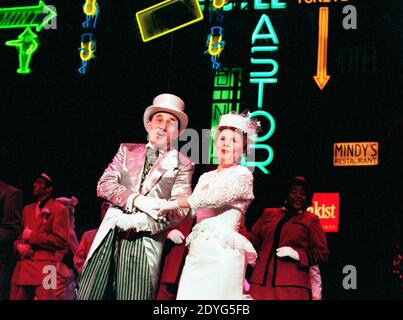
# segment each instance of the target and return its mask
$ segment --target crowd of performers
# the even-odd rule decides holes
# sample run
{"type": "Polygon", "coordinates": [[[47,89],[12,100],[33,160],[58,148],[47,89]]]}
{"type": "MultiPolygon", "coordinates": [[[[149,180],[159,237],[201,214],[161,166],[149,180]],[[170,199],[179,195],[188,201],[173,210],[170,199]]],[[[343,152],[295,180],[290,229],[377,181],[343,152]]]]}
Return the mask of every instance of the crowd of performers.
{"type": "Polygon", "coordinates": [[[154,98],[153,102],[144,112],[144,125],[149,138],[147,143],[123,143],[97,183],[97,195],[103,200],[99,228],[84,232],[79,242],[76,236],[74,214],[78,199],[74,197],[55,198],[53,193],[54,181],[47,173],[40,173],[33,182],[33,194],[37,201],[24,207],[22,191],[0,180],[0,299],[23,300],[150,300],[194,300],[253,299],[257,300],[322,299],[322,292],[319,265],[327,261],[329,253],[325,235],[317,216],[307,211],[313,196],[312,185],[302,176],[293,177],[285,183],[283,201],[278,208],[266,208],[249,231],[244,224],[248,208],[254,198],[252,172],[239,163],[257,136],[260,124],[244,114],[231,113],[221,116],[215,135],[215,149],[218,160],[217,169],[203,173],[192,191],[192,176],[196,165],[172,146],[173,141],[186,129],[188,121],[183,100],[172,94],[161,94],[154,98]]]}

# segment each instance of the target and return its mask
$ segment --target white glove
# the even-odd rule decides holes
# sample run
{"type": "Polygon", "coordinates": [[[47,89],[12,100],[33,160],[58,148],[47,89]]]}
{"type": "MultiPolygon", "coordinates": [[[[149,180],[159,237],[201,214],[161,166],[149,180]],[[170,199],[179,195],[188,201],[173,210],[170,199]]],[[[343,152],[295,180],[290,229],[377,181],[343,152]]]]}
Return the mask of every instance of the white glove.
{"type": "Polygon", "coordinates": [[[185,238],[185,237],[182,232],[176,229],[173,229],[168,233],[167,238],[176,244],[181,244],[185,238]]]}
{"type": "Polygon", "coordinates": [[[287,256],[297,261],[299,261],[299,255],[297,251],[290,247],[286,246],[285,247],[281,247],[276,250],[276,255],[279,257],[287,257],[287,256]]]}
{"type": "Polygon", "coordinates": [[[174,200],[172,201],[166,201],[162,202],[162,204],[158,212],[158,216],[160,220],[163,219],[168,212],[168,211],[173,210],[179,209],[178,200],[174,200]]]}
{"type": "Polygon", "coordinates": [[[148,220],[146,214],[143,212],[137,212],[139,213],[129,214],[131,215],[122,213],[118,215],[115,216],[115,218],[116,226],[121,229],[125,231],[126,231],[130,229],[134,229],[138,232],[147,230],[148,226],[148,220]]]}
{"type": "Polygon", "coordinates": [[[159,199],[148,196],[139,195],[134,199],[133,204],[136,207],[141,211],[145,212],[146,213],[156,220],[158,219],[158,211],[161,207],[165,200],[161,199],[159,199]]]}
{"type": "Polygon", "coordinates": [[[112,229],[115,228],[118,216],[119,216],[122,214],[121,210],[113,208],[113,210],[108,210],[107,213],[104,218],[106,223],[111,226],[112,229]],[[109,222],[106,222],[107,221],[109,222]]]}

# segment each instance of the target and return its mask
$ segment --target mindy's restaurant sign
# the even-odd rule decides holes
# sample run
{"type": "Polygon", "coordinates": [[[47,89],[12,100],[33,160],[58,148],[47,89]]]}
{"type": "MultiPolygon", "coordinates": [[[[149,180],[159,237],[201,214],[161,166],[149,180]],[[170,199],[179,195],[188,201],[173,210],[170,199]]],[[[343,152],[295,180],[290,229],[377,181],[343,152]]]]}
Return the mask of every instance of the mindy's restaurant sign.
{"type": "Polygon", "coordinates": [[[379,164],[379,146],[378,142],[349,142],[347,143],[334,143],[333,166],[375,166],[379,164]]]}

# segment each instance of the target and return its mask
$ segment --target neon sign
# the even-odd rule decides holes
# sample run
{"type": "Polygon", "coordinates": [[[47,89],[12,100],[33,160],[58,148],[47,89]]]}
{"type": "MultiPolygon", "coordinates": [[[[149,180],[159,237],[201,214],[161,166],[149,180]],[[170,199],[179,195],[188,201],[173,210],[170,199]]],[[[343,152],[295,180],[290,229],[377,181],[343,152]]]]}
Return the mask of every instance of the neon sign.
{"type": "Polygon", "coordinates": [[[210,34],[207,37],[206,46],[209,48],[204,52],[210,55],[211,64],[213,69],[218,70],[221,66],[218,60],[223,49],[225,45],[225,41],[223,41],[223,29],[221,25],[224,19],[224,15],[222,13],[222,9],[227,2],[226,0],[218,0],[212,2],[210,8],[210,22],[212,25],[210,34]]]}
{"type": "Polygon", "coordinates": [[[225,42],[222,40],[223,36],[223,30],[220,26],[216,26],[211,28],[211,33],[208,35],[206,45],[209,49],[204,53],[207,53],[211,55],[211,61],[213,70],[214,69],[219,69],[221,65],[218,61],[218,59],[221,53],[224,48],[225,42]]]}
{"type": "Polygon", "coordinates": [[[147,42],[175,31],[202,20],[203,18],[203,14],[199,4],[198,0],[167,0],[147,8],[136,13],[136,18],[139,28],[141,36],[143,42],[147,42]]]}
{"type": "Polygon", "coordinates": [[[228,2],[228,0],[213,0],[212,2],[212,6],[216,9],[220,9],[224,7],[228,2]]]}
{"type": "MultiPolygon", "coordinates": [[[[320,90],[323,90],[331,78],[327,72],[328,54],[328,45],[329,37],[328,33],[329,23],[329,7],[319,6],[318,37],[317,64],[316,74],[312,77],[320,90]]],[[[343,13],[350,13],[343,21],[343,27],[348,30],[357,28],[356,23],[356,10],[354,6],[350,5],[346,5],[343,9],[343,13]]],[[[325,3],[329,4],[341,3],[345,3],[350,1],[348,0],[298,0],[298,5],[313,5],[318,4],[322,5],[325,3]]]]}
{"type": "Polygon", "coordinates": [[[18,36],[18,40],[11,40],[4,43],[8,46],[15,46],[19,54],[19,68],[17,69],[17,73],[22,74],[29,74],[31,71],[29,67],[32,56],[38,48],[38,41],[36,40],[37,36],[30,28],[26,28],[24,32],[18,36]]]}
{"type": "MultiPolygon", "coordinates": [[[[80,75],[85,75],[88,70],[90,60],[95,58],[94,52],[96,51],[96,42],[94,34],[91,32],[85,32],[81,37],[81,44],[78,50],[81,61],[81,66],[78,70],[80,75]]],[[[97,0],[87,0],[83,6],[83,11],[86,16],[85,20],[82,24],[83,28],[87,31],[95,31],[97,21],[100,10],[97,0]]]]}
{"type": "Polygon", "coordinates": [[[346,143],[334,143],[334,151],[333,166],[374,166],[378,165],[379,161],[379,142],[348,142],[346,143]]]}
{"type": "MultiPolygon", "coordinates": [[[[276,76],[279,70],[279,66],[277,61],[271,57],[275,53],[279,50],[279,39],[271,22],[270,17],[266,14],[262,14],[259,19],[252,33],[251,40],[251,58],[250,60],[252,67],[259,67],[258,71],[254,70],[249,73],[249,83],[257,85],[257,110],[251,113],[249,117],[261,117],[266,118],[264,122],[269,124],[268,132],[262,136],[258,137],[255,144],[250,147],[257,150],[264,151],[267,155],[265,160],[261,161],[255,161],[245,162],[245,166],[251,166],[259,168],[265,175],[270,173],[267,168],[273,160],[274,156],[274,151],[272,147],[265,142],[271,138],[275,131],[276,125],[274,117],[265,109],[265,105],[267,106],[267,102],[265,103],[265,88],[269,85],[278,83],[278,79],[276,76]],[[267,54],[271,58],[267,57],[262,58],[263,53],[267,54]],[[264,69],[259,69],[264,66],[264,69]]],[[[260,0],[254,0],[254,10],[280,9],[286,9],[286,3],[275,0],[268,1],[264,3],[260,0]]]]}
{"type": "Polygon", "coordinates": [[[215,128],[217,128],[220,116],[233,111],[239,112],[240,106],[241,92],[242,68],[220,68],[220,70],[215,71],[214,84],[212,110],[211,131],[209,153],[209,163],[213,164],[217,164],[218,162],[215,151],[214,142],[215,128]]]}
{"type": "Polygon", "coordinates": [[[40,0],[37,6],[14,7],[8,8],[0,8],[0,29],[19,28],[27,28],[32,27],[38,32],[42,30],[46,24],[53,19],[58,14],[57,13],[40,0]]]}
{"type": "Polygon", "coordinates": [[[319,88],[323,90],[330,78],[327,74],[327,58],[328,36],[329,7],[321,7],[319,13],[319,27],[318,42],[317,65],[317,74],[313,77],[319,88]]]}
{"type": "Polygon", "coordinates": [[[286,7],[286,3],[279,2],[279,0],[271,0],[270,3],[271,1],[270,5],[267,1],[267,3],[262,3],[262,0],[254,0],[254,8],[257,10],[266,10],[271,8],[274,9],[285,9],[286,7]]]}
{"type": "MultiPolygon", "coordinates": [[[[248,8],[248,2],[244,1],[238,2],[239,1],[234,2],[226,1],[225,0],[225,4],[222,7],[221,5],[224,1],[222,0],[213,0],[213,6],[214,6],[218,7],[224,11],[229,11],[237,9],[242,10],[247,10],[248,8]]],[[[199,0],[200,6],[202,11],[204,11],[205,5],[205,0],[199,0]]]]}
{"type": "Polygon", "coordinates": [[[83,34],[82,37],[81,45],[80,56],[81,60],[86,61],[90,60],[90,59],[94,58],[94,53],[96,49],[95,42],[92,38],[92,34],[90,33],[86,33],[88,34],[83,34]]]}
{"type": "Polygon", "coordinates": [[[340,201],[340,197],[339,193],[314,193],[312,201],[312,206],[306,210],[317,215],[319,219],[322,227],[325,232],[338,232],[339,228],[339,221],[340,201]]]}
{"type": "Polygon", "coordinates": [[[29,66],[33,55],[37,50],[39,46],[38,37],[30,28],[34,28],[38,32],[42,30],[47,24],[57,16],[57,13],[49,7],[43,2],[39,1],[38,5],[34,6],[4,8],[0,8],[0,29],[25,28],[25,30],[14,40],[6,41],[5,45],[15,47],[19,56],[19,68],[17,69],[17,73],[22,74],[28,74],[32,71],[29,66]]]}
{"type": "Polygon", "coordinates": [[[85,4],[84,5],[83,9],[84,13],[88,16],[95,16],[97,13],[99,8],[97,4],[97,0],[87,0],[85,4]]]}

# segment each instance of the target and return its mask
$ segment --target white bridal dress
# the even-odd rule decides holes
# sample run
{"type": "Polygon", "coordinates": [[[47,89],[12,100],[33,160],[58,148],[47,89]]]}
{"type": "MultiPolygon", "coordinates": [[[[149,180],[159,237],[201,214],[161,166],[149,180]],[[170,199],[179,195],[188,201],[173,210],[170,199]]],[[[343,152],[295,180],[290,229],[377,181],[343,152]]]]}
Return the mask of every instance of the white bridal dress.
{"type": "Polygon", "coordinates": [[[240,225],[244,223],[244,217],[247,209],[254,198],[253,191],[253,176],[247,168],[240,166],[235,166],[223,170],[219,172],[216,170],[205,173],[200,178],[193,193],[188,199],[193,214],[196,214],[196,223],[186,240],[189,250],[180,281],[177,296],[177,300],[233,300],[246,299],[250,297],[243,294],[243,286],[247,264],[254,264],[257,256],[256,252],[252,245],[245,237],[238,233],[240,225]]]}

